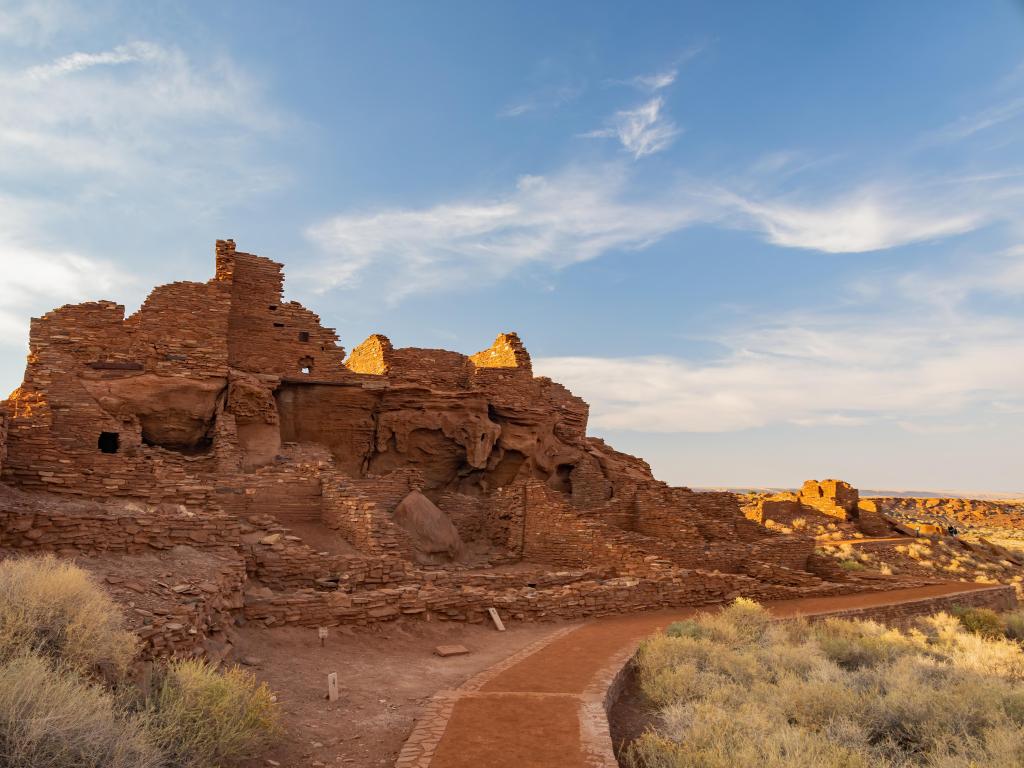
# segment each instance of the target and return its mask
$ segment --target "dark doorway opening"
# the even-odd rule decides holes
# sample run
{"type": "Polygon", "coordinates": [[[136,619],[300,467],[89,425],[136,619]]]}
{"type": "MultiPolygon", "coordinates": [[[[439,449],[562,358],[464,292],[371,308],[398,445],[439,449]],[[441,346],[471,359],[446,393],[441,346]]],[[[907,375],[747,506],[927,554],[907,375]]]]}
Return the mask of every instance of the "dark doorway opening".
{"type": "Polygon", "coordinates": [[[119,448],[119,433],[113,432],[101,432],[98,439],[98,447],[101,452],[110,454],[117,453],[119,448]]]}

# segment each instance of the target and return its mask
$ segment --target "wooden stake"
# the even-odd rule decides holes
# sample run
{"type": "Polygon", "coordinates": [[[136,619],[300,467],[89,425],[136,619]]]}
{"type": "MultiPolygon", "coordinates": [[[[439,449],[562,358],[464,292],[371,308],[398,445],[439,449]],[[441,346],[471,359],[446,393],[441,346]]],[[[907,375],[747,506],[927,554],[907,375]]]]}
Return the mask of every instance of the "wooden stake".
{"type": "Polygon", "coordinates": [[[327,676],[328,696],[329,701],[336,701],[339,697],[337,673],[333,672],[327,676]]]}
{"type": "Polygon", "coordinates": [[[325,647],[325,641],[328,636],[328,629],[325,627],[318,627],[318,635],[320,642],[321,647],[325,647]]]}
{"type": "Polygon", "coordinates": [[[487,609],[490,616],[497,630],[501,632],[505,631],[505,627],[497,611],[493,606],[487,609]]]}

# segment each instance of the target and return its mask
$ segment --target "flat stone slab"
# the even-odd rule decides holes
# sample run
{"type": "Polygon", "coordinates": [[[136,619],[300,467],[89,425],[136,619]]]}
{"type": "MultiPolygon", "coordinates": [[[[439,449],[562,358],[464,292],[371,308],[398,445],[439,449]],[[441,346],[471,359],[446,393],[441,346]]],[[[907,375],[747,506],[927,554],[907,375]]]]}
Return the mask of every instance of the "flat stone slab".
{"type": "Polygon", "coordinates": [[[462,655],[470,653],[469,649],[461,645],[439,645],[434,649],[434,653],[439,656],[444,657],[462,655]]]}

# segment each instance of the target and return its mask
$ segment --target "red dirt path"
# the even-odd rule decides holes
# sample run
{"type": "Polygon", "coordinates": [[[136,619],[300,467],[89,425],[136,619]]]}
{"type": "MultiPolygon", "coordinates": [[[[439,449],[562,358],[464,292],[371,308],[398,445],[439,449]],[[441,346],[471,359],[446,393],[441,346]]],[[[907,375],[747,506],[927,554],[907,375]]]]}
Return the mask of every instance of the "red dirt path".
{"type": "MultiPolygon", "coordinates": [[[[597,619],[559,638],[494,677],[474,693],[467,693],[457,700],[429,768],[589,768],[597,763],[587,757],[581,740],[580,697],[600,671],[624,651],[668,623],[697,613],[701,609],[691,608],[597,619]]],[[[988,584],[948,583],[917,588],[831,597],[776,601],[764,605],[778,617],[827,613],[856,608],[895,604],[993,586],[988,584]]]]}
{"type": "Polygon", "coordinates": [[[815,543],[819,546],[865,545],[866,544],[904,542],[912,542],[916,540],[914,537],[906,536],[893,536],[892,537],[858,538],[832,541],[828,540],[821,540],[815,543]]]}

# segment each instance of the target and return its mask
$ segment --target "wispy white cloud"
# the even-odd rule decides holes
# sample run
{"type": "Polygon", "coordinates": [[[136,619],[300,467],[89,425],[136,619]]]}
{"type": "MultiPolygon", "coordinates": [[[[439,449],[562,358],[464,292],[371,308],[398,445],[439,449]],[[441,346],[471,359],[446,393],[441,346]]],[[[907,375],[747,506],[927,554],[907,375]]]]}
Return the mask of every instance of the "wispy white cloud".
{"type": "Polygon", "coordinates": [[[583,91],[583,86],[578,84],[571,85],[560,85],[543,88],[521,100],[510,103],[499,110],[498,117],[505,118],[515,118],[533,112],[557,109],[579,98],[583,91]]]}
{"type": "Polygon", "coordinates": [[[678,78],[680,67],[703,52],[707,46],[703,42],[689,46],[674,58],[670,66],[655,72],[638,75],[625,79],[614,79],[606,82],[613,85],[627,85],[642,91],[652,93],[668,87],[674,84],[678,78]]]}
{"type": "Polygon", "coordinates": [[[118,46],[111,50],[98,53],[76,52],[58,59],[52,63],[31,67],[25,73],[26,78],[36,80],[46,80],[80,71],[97,66],[156,60],[165,56],[165,51],[159,46],[145,42],[133,42],[125,45],[118,46]]]}
{"type": "Polygon", "coordinates": [[[678,69],[674,67],[673,68],[651,74],[636,76],[629,81],[630,84],[642,90],[653,92],[670,86],[676,81],[678,74],[678,69]]]}
{"type": "Polygon", "coordinates": [[[763,231],[768,241],[781,246],[816,250],[833,253],[854,253],[884,249],[915,242],[940,238],[972,231],[989,219],[989,212],[981,208],[957,208],[946,200],[936,199],[930,205],[915,195],[875,186],[870,186],[838,199],[814,204],[788,202],[784,199],[757,200],[726,192],[721,193],[721,204],[747,220],[743,225],[763,231]]]}
{"type": "Polygon", "coordinates": [[[840,312],[833,307],[812,308],[715,336],[712,340],[728,351],[716,359],[700,361],[668,356],[628,358],[568,357],[534,359],[535,370],[562,382],[591,403],[592,423],[599,428],[662,432],[725,432],[782,424],[810,426],[857,426],[882,419],[914,432],[959,430],[958,424],[979,424],[978,411],[995,416],[1024,406],[1024,319],[1011,316],[989,316],[956,304],[937,314],[907,281],[896,280],[880,304],[848,303],[840,312]]]}
{"type": "Polygon", "coordinates": [[[928,138],[932,141],[955,141],[969,138],[983,131],[1024,116],[1024,97],[1016,96],[997,104],[990,106],[970,115],[966,115],[930,134],[928,138]]]}
{"type": "Polygon", "coordinates": [[[269,175],[258,157],[249,152],[257,137],[272,136],[282,123],[261,97],[258,86],[226,58],[218,57],[200,67],[179,49],[138,40],[106,51],[74,53],[24,69],[0,71],[0,172],[8,184],[29,177],[35,185],[48,180],[59,181],[64,192],[86,185],[93,189],[116,182],[136,187],[156,181],[178,195],[181,183],[187,184],[194,196],[205,181],[219,196],[231,181],[265,181],[269,175]]]}
{"type": "MultiPolygon", "coordinates": [[[[660,189],[640,186],[631,166],[611,164],[595,168],[575,168],[549,177],[523,176],[512,191],[498,196],[449,202],[420,209],[386,209],[338,214],[312,226],[306,233],[323,255],[310,270],[310,283],[320,290],[355,285],[369,271],[389,286],[388,294],[394,302],[415,292],[450,291],[499,280],[532,266],[555,270],[619,249],[643,249],[672,233],[698,223],[751,231],[775,245],[834,253],[854,253],[883,249],[960,234],[993,223],[1013,221],[1024,204],[1024,178],[1011,173],[936,181],[889,183],[880,181],[829,196],[812,189],[781,195],[760,187],[760,176],[730,181],[740,192],[690,177],[660,189]]],[[[1008,266],[998,281],[1004,286],[1018,279],[1017,267],[1008,266]]]]}
{"type": "Polygon", "coordinates": [[[681,131],[673,121],[661,114],[665,103],[661,97],[656,97],[633,109],[616,112],[608,122],[608,127],[581,134],[586,138],[611,138],[618,139],[624,148],[637,159],[665,150],[672,144],[681,131]]]}
{"type": "Polygon", "coordinates": [[[640,248],[693,221],[698,213],[679,200],[631,201],[625,196],[630,176],[620,165],[609,165],[597,169],[569,170],[552,177],[522,176],[511,193],[487,200],[455,202],[418,210],[388,210],[335,216],[309,229],[308,236],[328,256],[310,272],[320,290],[353,283],[363,271],[383,269],[392,300],[414,292],[451,289],[497,280],[531,264],[557,268],[592,259],[612,249],[640,248]]]}

